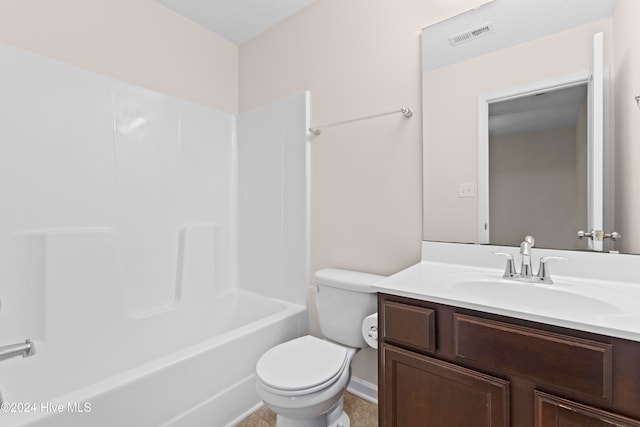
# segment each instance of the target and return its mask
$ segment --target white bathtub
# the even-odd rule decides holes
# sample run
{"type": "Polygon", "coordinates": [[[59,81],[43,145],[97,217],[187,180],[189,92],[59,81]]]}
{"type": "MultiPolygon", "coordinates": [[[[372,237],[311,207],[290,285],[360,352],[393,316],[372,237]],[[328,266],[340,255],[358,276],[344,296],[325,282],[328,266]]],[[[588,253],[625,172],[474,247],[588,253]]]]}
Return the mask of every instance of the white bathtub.
{"type": "MultiPolygon", "coordinates": [[[[31,400],[28,393],[23,393],[19,401],[12,400],[11,388],[3,383],[5,404],[0,415],[0,424],[4,427],[176,427],[213,427],[232,426],[260,402],[255,390],[254,371],[257,360],[268,348],[305,333],[307,318],[306,307],[237,290],[228,292],[218,298],[214,306],[216,323],[215,335],[179,350],[155,358],[138,366],[85,385],[73,391],[42,401],[31,400]]],[[[117,348],[118,357],[127,358],[128,348],[117,348]]],[[[23,364],[41,355],[37,354],[30,359],[22,359],[23,364]]],[[[109,360],[99,362],[108,364],[109,360]]]]}

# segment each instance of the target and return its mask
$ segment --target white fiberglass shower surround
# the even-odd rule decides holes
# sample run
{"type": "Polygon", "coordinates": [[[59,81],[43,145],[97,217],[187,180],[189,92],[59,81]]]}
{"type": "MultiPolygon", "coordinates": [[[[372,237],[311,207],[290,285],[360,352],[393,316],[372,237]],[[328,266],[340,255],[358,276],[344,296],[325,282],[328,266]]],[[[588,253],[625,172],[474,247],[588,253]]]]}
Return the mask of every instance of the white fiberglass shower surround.
{"type": "Polygon", "coordinates": [[[0,390],[4,402],[0,411],[0,426],[137,426],[228,426],[260,402],[254,388],[254,366],[261,353],[274,345],[307,332],[308,247],[308,94],[300,94],[236,116],[155,92],[16,49],[0,46],[0,257],[0,349],[30,339],[37,347],[34,356],[0,360],[0,390]]]}

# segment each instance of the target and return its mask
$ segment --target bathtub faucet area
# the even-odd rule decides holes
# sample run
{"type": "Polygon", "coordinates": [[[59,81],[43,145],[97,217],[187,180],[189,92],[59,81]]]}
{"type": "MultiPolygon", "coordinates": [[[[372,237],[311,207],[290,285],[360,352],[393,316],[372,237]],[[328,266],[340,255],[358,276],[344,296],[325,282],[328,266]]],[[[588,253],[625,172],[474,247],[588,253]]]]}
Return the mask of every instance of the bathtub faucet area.
{"type": "Polygon", "coordinates": [[[13,344],[0,347],[0,361],[20,356],[25,357],[29,357],[35,355],[35,345],[30,339],[26,339],[24,343],[13,344]]]}

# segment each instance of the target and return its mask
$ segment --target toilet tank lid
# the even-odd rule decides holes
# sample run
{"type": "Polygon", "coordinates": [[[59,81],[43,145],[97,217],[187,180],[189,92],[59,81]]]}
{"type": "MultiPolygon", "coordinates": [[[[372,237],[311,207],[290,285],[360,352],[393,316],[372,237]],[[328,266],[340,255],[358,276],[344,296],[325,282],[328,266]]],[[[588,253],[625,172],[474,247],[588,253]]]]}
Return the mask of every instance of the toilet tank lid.
{"type": "Polygon", "coordinates": [[[376,292],[371,285],[385,278],[385,276],[378,275],[355,271],[329,268],[318,270],[314,276],[314,284],[360,292],[367,292],[371,293],[376,292]]]}

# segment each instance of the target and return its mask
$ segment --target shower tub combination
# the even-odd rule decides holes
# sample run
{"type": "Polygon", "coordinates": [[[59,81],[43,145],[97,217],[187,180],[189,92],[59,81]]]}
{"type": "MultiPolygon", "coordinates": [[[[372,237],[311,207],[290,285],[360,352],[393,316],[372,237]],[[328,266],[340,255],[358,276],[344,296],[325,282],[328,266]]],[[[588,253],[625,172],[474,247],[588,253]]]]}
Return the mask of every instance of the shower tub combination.
{"type": "MultiPolygon", "coordinates": [[[[231,426],[260,403],[255,390],[254,370],[258,357],[274,345],[300,335],[307,316],[306,307],[241,291],[230,291],[220,296],[211,309],[212,315],[200,322],[210,325],[211,335],[194,344],[168,354],[158,354],[142,364],[63,395],[56,396],[55,375],[44,374],[40,388],[36,394],[27,390],[14,396],[8,388],[5,394],[5,408],[0,417],[0,424],[5,427],[108,427],[121,426],[156,427],[231,426]]],[[[93,362],[109,364],[111,358],[128,358],[135,348],[116,348],[102,361],[93,362]]],[[[76,375],[62,354],[60,361],[54,361],[52,365],[76,375]]],[[[85,380],[76,376],[75,380],[81,383],[85,380]]],[[[9,362],[19,364],[20,360],[9,362]]]]}
{"type": "Polygon", "coordinates": [[[36,348],[34,356],[0,361],[1,425],[5,427],[117,427],[217,427],[230,425],[260,403],[253,380],[256,361],[268,348],[307,332],[308,232],[308,94],[297,95],[236,116],[99,75],[23,51],[0,45],[0,138],[8,143],[0,144],[0,190],[4,204],[0,216],[0,347],[31,339],[36,348]]]}

